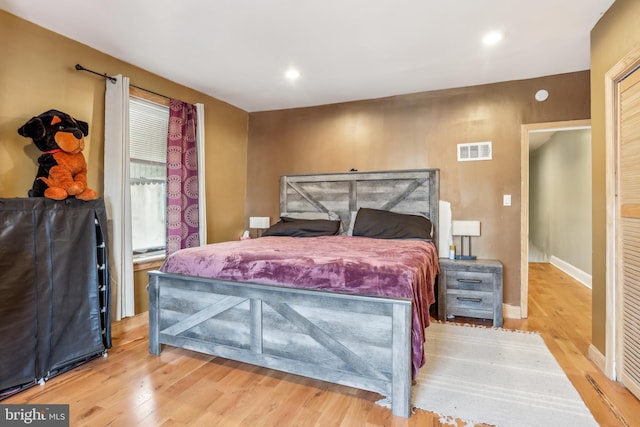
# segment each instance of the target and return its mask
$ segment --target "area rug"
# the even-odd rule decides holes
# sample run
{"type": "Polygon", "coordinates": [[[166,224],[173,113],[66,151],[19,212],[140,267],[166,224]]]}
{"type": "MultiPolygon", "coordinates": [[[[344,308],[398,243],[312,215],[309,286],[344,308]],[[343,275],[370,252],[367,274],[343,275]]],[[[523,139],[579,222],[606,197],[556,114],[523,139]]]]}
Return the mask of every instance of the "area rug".
{"type": "Polygon", "coordinates": [[[539,334],[451,324],[433,323],[426,329],[426,364],[421,370],[412,394],[414,406],[440,415],[443,423],[455,424],[456,417],[471,426],[480,423],[504,427],[546,426],[578,427],[599,426],[539,334]]]}

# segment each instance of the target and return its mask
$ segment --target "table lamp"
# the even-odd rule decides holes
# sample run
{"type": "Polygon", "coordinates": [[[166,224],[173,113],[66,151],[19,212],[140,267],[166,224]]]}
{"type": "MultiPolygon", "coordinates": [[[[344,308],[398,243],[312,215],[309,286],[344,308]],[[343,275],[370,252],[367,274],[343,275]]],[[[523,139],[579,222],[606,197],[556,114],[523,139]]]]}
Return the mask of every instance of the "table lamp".
{"type": "Polygon", "coordinates": [[[249,225],[250,229],[256,229],[256,237],[261,237],[263,231],[270,227],[270,217],[249,217],[249,225]]]}
{"type": "Polygon", "coordinates": [[[477,258],[471,254],[471,237],[480,236],[480,221],[472,220],[458,221],[454,220],[452,223],[452,236],[460,236],[460,254],[455,256],[455,259],[466,260],[474,260],[477,258]],[[464,239],[466,238],[468,242],[468,254],[464,256],[464,239]]]}

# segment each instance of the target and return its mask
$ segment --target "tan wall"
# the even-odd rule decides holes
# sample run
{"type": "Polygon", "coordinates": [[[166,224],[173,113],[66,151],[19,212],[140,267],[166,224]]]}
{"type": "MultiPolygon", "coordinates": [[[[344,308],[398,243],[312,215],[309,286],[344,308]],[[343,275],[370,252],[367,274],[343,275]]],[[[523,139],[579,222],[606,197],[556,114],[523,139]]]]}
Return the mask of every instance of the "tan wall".
{"type": "Polygon", "coordinates": [[[278,217],[278,178],[283,174],[349,171],[352,167],[361,171],[418,168],[441,168],[441,199],[451,202],[454,219],[477,219],[481,220],[482,236],[473,241],[474,254],[482,258],[500,259],[505,266],[505,303],[519,306],[520,290],[520,133],[522,124],[590,118],[589,71],[536,79],[413,94],[380,99],[306,108],[254,113],[250,113],[247,188],[247,215],[278,217]],[[457,143],[493,141],[493,161],[457,163],[456,152],[457,143]],[[539,88],[547,88],[551,97],[544,103],[534,102],[533,95],[539,88]],[[502,207],[502,194],[511,194],[513,206],[502,207]]]}
{"type": "Polygon", "coordinates": [[[31,117],[52,108],[59,109],[89,123],[89,134],[84,154],[87,160],[89,185],[103,195],[103,167],[104,103],[105,81],[98,76],[74,70],[74,64],[79,63],[88,68],[111,75],[122,74],[131,77],[131,83],[190,103],[201,103],[205,104],[206,168],[207,180],[206,184],[208,231],[207,242],[236,239],[244,228],[247,132],[248,114],[242,110],[121,61],[4,12],[0,11],[0,74],[0,155],[3,161],[0,165],[0,197],[26,197],[36,173],[38,152],[29,139],[17,135],[17,129],[31,117]]]}
{"type": "Polygon", "coordinates": [[[310,108],[249,114],[249,140],[247,148],[247,112],[172,82],[0,11],[0,58],[0,151],[4,160],[0,167],[0,197],[25,197],[35,175],[37,152],[27,139],[20,137],[15,130],[31,117],[52,107],[65,111],[91,124],[85,152],[89,167],[89,184],[102,195],[103,149],[104,81],[98,77],[72,69],[75,63],[109,74],[123,74],[131,77],[132,83],[188,102],[205,104],[208,232],[207,242],[235,239],[245,227],[248,215],[278,215],[278,178],[280,174],[343,171],[351,169],[370,170],[439,167],[442,171],[441,199],[451,201],[455,219],[476,218],[482,220],[483,236],[473,243],[477,256],[497,258],[505,263],[505,302],[517,305],[519,300],[519,255],[520,124],[589,118],[589,73],[585,72],[491,85],[431,92],[310,108]],[[493,140],[494,161],[460,164],[455,161],[455,145],[459,143],[493,140]],[[533,93],[542,86],[551,92],[549,100],[541,104],[533,101],[533,93]],[[502,193],[513,195],[513,207],[501,207],[502,193]]]}
{"type": "MultiPolygon", "coordinates": [[[[203,103],[205,107],[205,130],[206,146],[205,153],[208,242],[213,242],[236,239],[244,228],[246,185],[247,127],[248,115],[245,111],[167,80],[13,16],[4,11],[0,11],[0,80],[0,157],[4,160],[0,164],[0,198],[26,197],[36,175],[38,151],[29,139],[18,136],[17,129],[31,117],[53,108],[66,112],[79,119],[89,123],[89,132],[84,153],[88,164],[88,184],[103,196],[104,108],[105,81],[101,77],[74,70],[76,62],[101,73],[125,75],[131,77],[131,83],[190,103],[203,103]]],[[[136,298],[136,312],[146,311],[146,271],[138,271],[135,276],[136,298]]]]}
{"type": "Polygon", "coordinates": [[[152,270],[157,270],[161,265],[163,261],[154,261],[143,264],[137,264],[134,268],[134,312],[137,314],[148,311],[149,307],[149,301],[147,285],[149,284],[148,272],[152,270]]]}
{"type": "Polygon", "coordinates": [[[606,207],[605,122],[605,74],[632,50],[640,44],[640,3],[636,0],[617,0],[600,20],[591,32],[591,74],[592,158],[593,204],[592,212],[593,222],[593,272],[592,343],[599,351],[605,354],[606,326],[606,207]]]}

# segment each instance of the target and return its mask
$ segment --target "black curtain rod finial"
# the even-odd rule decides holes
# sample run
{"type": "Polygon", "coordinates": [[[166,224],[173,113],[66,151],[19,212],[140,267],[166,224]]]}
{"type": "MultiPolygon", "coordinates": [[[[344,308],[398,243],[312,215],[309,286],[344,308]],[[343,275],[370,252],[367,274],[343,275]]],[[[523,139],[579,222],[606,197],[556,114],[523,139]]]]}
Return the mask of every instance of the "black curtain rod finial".
{"type": "Polygon", "coordinates": [[[86,68],[79,64],[75,64],[75,69],[79,71],[85,71],[98,75],[107,79],[113,84],[117,83],[117,78],[107,75],[106,73],[102,74],[86,68]]]}

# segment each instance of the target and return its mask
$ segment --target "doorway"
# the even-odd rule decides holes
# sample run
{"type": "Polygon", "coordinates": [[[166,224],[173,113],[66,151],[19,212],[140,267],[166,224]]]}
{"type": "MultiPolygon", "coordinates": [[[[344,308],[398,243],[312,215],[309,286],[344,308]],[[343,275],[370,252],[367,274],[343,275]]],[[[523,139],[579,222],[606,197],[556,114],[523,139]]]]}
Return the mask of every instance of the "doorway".
{"type": "MultiPolygon", "coordinates": [[[[528,318],[528,269],[530,249],[530,158],[530,150],[552,139],[560,139],[563,132],[590,129],[590,120],[568,121],[531,124],[522,125],[521,132],[521,283],[520,318],[528,318]]],[[[564,270],[571,264],[566,263],[557,266],[564,270]]],[[[539,252],[535,254],[540,258],[539,252]]],[[[559,172],[557,176],[563,176],[559,172]]],[[[550,245],[558,245],[557,242],[550,245]]],[[[560,250],[568,251],[566,248],[560,250]]],[[[554,213],[550,214],[552,218],[554,213]]]]}

